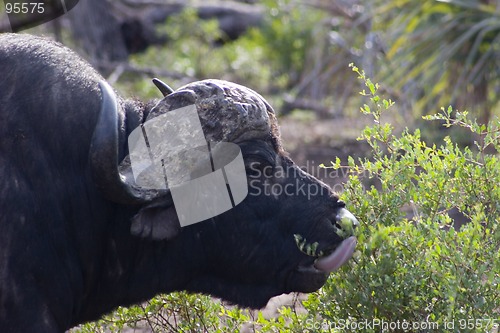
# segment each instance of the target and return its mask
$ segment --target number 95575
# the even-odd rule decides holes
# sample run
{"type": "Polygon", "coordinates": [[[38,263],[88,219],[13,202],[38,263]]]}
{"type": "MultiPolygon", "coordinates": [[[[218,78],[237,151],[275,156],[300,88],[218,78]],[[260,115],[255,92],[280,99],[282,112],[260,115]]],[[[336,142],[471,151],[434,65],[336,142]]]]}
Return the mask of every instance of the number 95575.
{"type": "Polygon", "coordinates": [[[6,13],[9,14],[13,13],[14,14],[21,14],[19,13],[25,14],[32,13],[30,14],[36,13],[40,14],[44,13],[44,3],[42,2],[38,3],[35,2],[31,3],[6,3],[5,6],[6,13]]]}

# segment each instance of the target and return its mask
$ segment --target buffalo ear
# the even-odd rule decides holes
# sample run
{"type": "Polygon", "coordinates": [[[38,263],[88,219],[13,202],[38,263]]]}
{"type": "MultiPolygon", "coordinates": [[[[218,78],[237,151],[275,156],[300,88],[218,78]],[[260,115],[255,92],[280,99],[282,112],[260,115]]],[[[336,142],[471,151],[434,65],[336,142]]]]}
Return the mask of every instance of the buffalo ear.
{"type": "Polygon", "coordinates": [[[167,206],[161,205],[151,205],[144,207],[132,218],[131,231],[132,235],[154,240],[170,240],[176,237],[180,231],[181,227],[177,215],[174,205],[167,206]]]}

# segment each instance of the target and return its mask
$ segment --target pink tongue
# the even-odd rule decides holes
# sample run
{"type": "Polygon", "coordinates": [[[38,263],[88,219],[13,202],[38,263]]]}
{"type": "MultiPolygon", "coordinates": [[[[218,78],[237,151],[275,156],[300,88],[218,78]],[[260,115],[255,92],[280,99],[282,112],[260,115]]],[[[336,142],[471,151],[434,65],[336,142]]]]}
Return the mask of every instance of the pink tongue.
{"type": "Polygon", "coordinates": [[[316,269],[326,272],[332,272],[336,270],[340,267],[351,258],[354,252],[357,242],[356,237],[352,236],[343,241],[333,253],[326,257],[318,259],[314,265],[316,269]]]}

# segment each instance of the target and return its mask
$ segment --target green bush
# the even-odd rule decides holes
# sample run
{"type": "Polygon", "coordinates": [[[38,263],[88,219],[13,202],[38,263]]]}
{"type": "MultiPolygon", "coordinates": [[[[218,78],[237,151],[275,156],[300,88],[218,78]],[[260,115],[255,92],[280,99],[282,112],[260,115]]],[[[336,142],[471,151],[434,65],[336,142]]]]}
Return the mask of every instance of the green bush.
{"type": "MultiPolygon", "coordinates": [[[[382,114],[394,104],[377,96],[378,85],[374,84],[354,65],[353,70],[363,79],[368,90],[361,93],[369,98],[372,106],[364,105],[360,111],[373,117],[375,125],[364,130],[360,138],[372,146],[373,158],[349,159],[348,166],[343,167],[337,159],[331,168],[345,168],[351,174],[342,196],[362,222],[358,232],[358,252],[354,260],[331,277],[326,285],[307,307],[312,318],[329,327],[348,323],[352,329],[356,324],[375,323],[392,325],[394,332],[414,331],[433,332],[483,332],[499,323],[500,315],[500,191],[500,164],[497,156],[485,153],[488,148],[500,152],[500,124],[498,119],[487,126],[480,126],[468,119],[466,113],[452,112],[451,108],[425,119],[443,121],[445,126],[463,126],[482,139],[474,148],[460,148],[447,136],[442,146],[428,145],[421,139],[419,130],[412,132],[406,130],[399,136],[394,135],[391,125],[381,121],[382,114]],[[460,227],[448,216],[451,209],[459,210],[469,222],[460,227]],[[376,185],[365,188],[366,178],[376,185]]],[[[381,326],[368,326],[362,331],[379,333],[381,326]]]]}
{"type": "Polygon", "coordinates": [[[405,131],[400,135],[394,134],[392,126],[382,121],[382,113],[390,111],[394,103],[377,95],[378,85],[373,83],[357,67],[351,66],[367,87],[362,93],[369,101],[360,111],[374,119],[374,125],[364,129],[360,138],[372,147],[372,156],[368,158],[350,159],[344,167],[338,159],[330,167],[350,173],[342,197],[362,223],[358,229],[358,249],[351,261],[331,276],[326,285],[319,291],[310,295],[302,305],[281,308],[279,318],[265,318],[262,314],[228,306],[204,296],[181,293],[159,296],[142,306],[121,308],[98,323],[86,324],[79,329],[83,332],[118,331],[126,325],[132,326],[138,322],[159,332],[235,332],[245,325],[258,332],[349,332],[353,331],[374,332],[494,332],[500,321],[500,162],[497,156],[486,151],[500,152],[500,121],[496,118],[489,126],[479,125],[469,119],[466,112],[454,112],[449,108],[437,115],[426,117],[426,121],[441,121],[446,127],[459,126],[467,129],[480,140],[472,148],[461,148],[448,136],[440,146],[428,144],[421,139],[419,130],[405,131]],[[461,225],[449,216],[452,209],[461,213],[467,222],[461,225]]]}

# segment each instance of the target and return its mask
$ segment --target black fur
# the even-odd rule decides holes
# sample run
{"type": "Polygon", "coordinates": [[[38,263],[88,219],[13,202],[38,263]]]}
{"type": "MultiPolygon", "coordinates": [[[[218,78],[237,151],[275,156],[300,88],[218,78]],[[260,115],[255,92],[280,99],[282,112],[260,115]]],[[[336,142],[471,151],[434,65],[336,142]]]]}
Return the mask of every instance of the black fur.
{"type": "MultiPolygon", "coordinates": [[[[294,242],[293,234],[299,233],[312,241],[318,241],[322,249],[332,248],[341,241],[332,228],[330,217],[344,204],[323,184],[301,170],[268,140],[257,140],[240,144],[248,171],[249,182],[253,181],[249,196],[237,207],[212,219],[170,232],[173,239],[157,241],[132,235],[130,229],[133,218],[167,219],[175,213],[173,205],[125,206],[106,200],[95,186],[89,171],[89,147],[99,111],[101,98],[98,83],[103,78],[70,50],[46,39],[25,35],[3,34],[0,40],[0,332],[61,332],[79,323],[96,319],[118,306],[141,302],[159,293],[180,290],[207,293],[246,307],[264,307],[270,297],[286,292],[297,291],[309,292],[320,288],[327,278],[325,273],[302,273],[297,270],[298,265],[312,265],[312,258],[300,252],[294,242]],[[317,195],[307,199],[299,190],[296,195],[265,195],[263,186],[274,183],[291,184],[290,191],[304,185],[312,184],[322,189],[317,195]],[[287,170],[287,177],[281,177],[277,171],[287,170]]],[[[142,121],[152,105],[119,99],[126,116],[126,126],[121,133],[124,146],[128,133],[142,121]]]]}

